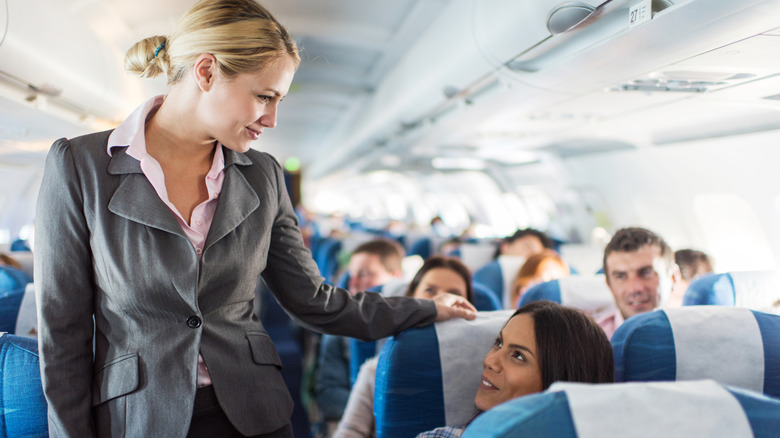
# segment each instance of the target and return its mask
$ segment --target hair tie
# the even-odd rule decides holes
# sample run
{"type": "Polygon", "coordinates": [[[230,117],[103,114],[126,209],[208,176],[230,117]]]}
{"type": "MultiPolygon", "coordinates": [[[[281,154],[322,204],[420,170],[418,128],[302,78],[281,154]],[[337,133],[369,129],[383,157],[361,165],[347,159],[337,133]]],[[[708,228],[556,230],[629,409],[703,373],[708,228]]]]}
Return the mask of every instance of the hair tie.
{"type": "Polygon", "coordinates": [[[159,52],[166,46],[166,42],[162,42],[155,50],[154,55],[155,59],[157,57],[159,52]]]}

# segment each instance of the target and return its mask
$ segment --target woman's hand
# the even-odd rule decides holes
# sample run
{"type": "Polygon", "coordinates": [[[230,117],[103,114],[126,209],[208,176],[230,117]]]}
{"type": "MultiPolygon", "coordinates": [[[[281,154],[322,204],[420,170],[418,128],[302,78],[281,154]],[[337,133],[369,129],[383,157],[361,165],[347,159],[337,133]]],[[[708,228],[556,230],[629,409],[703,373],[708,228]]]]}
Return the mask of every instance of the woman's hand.
{"type": "Polygon", "coordinates": [[[476,318],[476,309],[469,301],[462,297],[448,293],[440,294],[432,299],[435,303],[437,311],[436,322],[445,321],[454,318],[463,318],[468,320],[472,320],[476,318]]]}

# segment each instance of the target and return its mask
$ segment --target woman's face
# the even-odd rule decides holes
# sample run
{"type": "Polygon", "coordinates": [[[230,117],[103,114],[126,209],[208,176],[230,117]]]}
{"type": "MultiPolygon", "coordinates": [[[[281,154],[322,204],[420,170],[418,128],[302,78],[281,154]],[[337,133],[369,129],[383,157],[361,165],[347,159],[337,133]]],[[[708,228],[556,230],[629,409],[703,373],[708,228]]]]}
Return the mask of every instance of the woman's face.
{"type": "Polygon", "coordinates": [[[467,286],[465,281],[459,274],[452,270],[447,268],[434,268],[425,273],[415,290],[412,296],[413,298],[428,299],[433,299],[438,295],[448,293],[467,298],[467,286]]]}
{"type": "Polygon", "coordinates": [[[519,314],[511,319],[502,330],[492,348],[483,361],[484,372],[475,400],[477,408],[484,411],[504,402],[521,396],[543,391],[541,370],[538,360],[538,352],[535,340],[534,322],[532,316],[528,314],[519,314]]]}
{"type": "Polygon", "coordinates": [[[288,56],[282,56],[258,72],[241,74],[231,79],[226,78],[218,72],[214,74],[214,83],[204,95],[199,120],[204,123],[209,135],[230,149],[242,153],[248,151],[252,142],[258,139],[264,129],[275,127],[277,122],[277,106],[288,92],[294,74],[295,68],[292,58],[288,56]]]}

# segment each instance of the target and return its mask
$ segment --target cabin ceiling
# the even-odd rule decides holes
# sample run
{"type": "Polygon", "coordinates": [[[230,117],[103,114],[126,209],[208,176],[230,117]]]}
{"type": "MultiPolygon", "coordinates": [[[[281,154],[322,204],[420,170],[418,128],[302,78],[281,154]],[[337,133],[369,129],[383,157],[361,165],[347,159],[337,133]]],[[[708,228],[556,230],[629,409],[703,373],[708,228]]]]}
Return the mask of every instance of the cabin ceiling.
{"type": "MultiPolygon", "coordinates": [[[[429,169],[432,157],[467,157],[518,165],[551,155],[561,159],[754,131],[780,129],[777,119],[780,90],[779,0],[701,0],[653,1],[668,6],[644,25],[608,36],[592,34],[600,22],[588,22],[568,34],[550,36],[544,20],[559,0],[327,0],[261,0],[292,33],[301,50],[302,61],[290,91],[281,106],[277,128],[265,132],[255,146],[283,160],[294,155],[304,164],[304,177],[321,177],[339,171],[429,169]],[[508,61],[530,49],[567,41],[580,43],[579,49],[537,71],[508,69],[508,61]],[[627,90],[632,86],[682,78],[715,82],[706,92],[627,90]]],[[[88,29],[113,52],[108,76],[121,78],[106,88],[123,88],[112,113],[97,114],[115,123],[149,96],[165,92],[164,80],[131,79],[121,73],[122,55],[137,39],[158,34],[168,34],[193,0],[28,0],[21,2],[6,1],[10,11],[9,39],[0,47],[0,72],[24,64],[2,54],[13,47],[16,30],[34,25],[44,44],[58,35],[44,27],[65,21],[70,29],[88,29]],[[30,24],[16,19],[29,6],[30,24]],[[33,15],[45,10],[53,17],[33,15]],[[58,19],[67,12],[68,20],[58,19]]],[[[51,111],[41,114],[46,102],[28,102],[23,92],[8,93],[9,85],[0,81],[0,156],[28,154],[38,160],[55,137],[76,135],[86,128],[51,111]]],[[[57,48],[57,53],[37,53],[31,49],[21,50],[37,62],[68,51],[59,69],[32,68],[19,74],[35,85],[43,82],[40,75],[80,65],[82,52],[99,51],[81,46],[57,48]]],[[[637,1],[613,0],[602,4],[598,19],[627,11],[637,1]]],[[[545,56],[538,56],[521,65],[538,66],[545,56]]],[[[601,0],[587,2],[598,7],[601,0]]]]}

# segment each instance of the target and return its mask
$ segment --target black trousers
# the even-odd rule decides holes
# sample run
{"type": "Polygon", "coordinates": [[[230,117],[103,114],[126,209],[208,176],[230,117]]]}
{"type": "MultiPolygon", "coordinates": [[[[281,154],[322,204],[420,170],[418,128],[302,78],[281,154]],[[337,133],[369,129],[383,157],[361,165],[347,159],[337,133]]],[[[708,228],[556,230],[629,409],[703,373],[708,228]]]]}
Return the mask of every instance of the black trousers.
{"type": "MultiPolygon", "coordinates": [[[[246,436],[240,433],[231,423],[218,403],[213,386],[202,387],[197,389],[194,405],[193,416],[187,438],[245,438],[246,436]]],[[[292,426],[288,423],[287,425],[276,431],[267,434],[257,435],[250,438],[293,438],[292,426]]]]}

